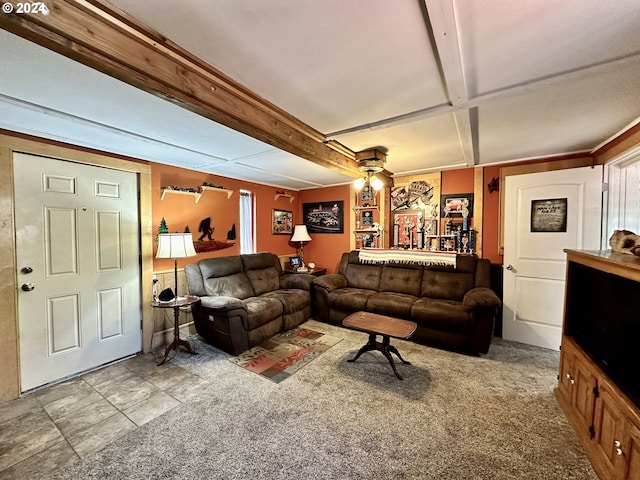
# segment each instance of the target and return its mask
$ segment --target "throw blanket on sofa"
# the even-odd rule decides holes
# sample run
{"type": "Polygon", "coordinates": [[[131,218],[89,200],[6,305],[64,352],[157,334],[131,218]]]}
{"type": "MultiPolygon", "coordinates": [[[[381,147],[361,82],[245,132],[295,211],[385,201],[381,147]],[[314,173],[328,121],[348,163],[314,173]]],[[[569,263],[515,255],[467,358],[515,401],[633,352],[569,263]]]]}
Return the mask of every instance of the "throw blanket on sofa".
{"type": "Polygon", "coordinates": [[[456,253],[450,253],[420,251],[402,250],[360,250],[358,256],[361,263],[374,264],[399,263],[402,264],[416,264],[424,266],[435,265],[456,267],[456,253]]]}

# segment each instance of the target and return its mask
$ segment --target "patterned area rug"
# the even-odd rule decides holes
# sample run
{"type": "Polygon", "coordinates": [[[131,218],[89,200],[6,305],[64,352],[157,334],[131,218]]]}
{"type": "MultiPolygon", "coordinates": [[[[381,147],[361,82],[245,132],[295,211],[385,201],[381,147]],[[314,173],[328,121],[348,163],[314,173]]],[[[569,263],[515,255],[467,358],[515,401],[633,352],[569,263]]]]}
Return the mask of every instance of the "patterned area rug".
{"type": "Polygon", "coordinates": [[[269,379],[278,384],[292,375],[333,346],[340,342],[341,338],[321,333],[305,328],[298,327],[294,329],[277,335],[259,345],[244,352],[238,356],[228,359],[233,363],[269,379]]]}

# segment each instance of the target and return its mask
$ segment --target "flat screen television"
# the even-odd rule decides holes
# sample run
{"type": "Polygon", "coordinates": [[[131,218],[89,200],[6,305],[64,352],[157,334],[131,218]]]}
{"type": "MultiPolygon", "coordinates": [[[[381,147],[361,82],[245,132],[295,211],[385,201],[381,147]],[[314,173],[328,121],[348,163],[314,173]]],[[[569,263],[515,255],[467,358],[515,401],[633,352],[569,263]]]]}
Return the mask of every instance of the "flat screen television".
{"type": "Polygon", "coordinates": [[[573,262],[568,263],[565,333],[571,336],[625,394],[640,408],[640,283],[573,262]]]}

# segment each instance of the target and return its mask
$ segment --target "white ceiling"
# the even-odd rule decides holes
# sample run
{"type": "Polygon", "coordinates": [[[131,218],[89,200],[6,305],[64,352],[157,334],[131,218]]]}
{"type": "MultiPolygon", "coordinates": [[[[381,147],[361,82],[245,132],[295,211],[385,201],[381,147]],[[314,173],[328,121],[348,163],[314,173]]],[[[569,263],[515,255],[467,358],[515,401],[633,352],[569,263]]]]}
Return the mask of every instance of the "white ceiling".
{"type": "MultiPolygon", "coordinates": [[[[112,0],[111,3],[318,131],[355,151],[381,146],[388,150],[387,169],[396,175],[467,166],[484,165],[591,150],[638,119],[640,115],[640,0],[561,0],[446,0],[270,0],[266,2],[231,0],[112,0]]],[[[8,33],[0,29],[0,127],[135,157],[295,190],[344,183],[352,179],[257,141],[8,33]]]]}

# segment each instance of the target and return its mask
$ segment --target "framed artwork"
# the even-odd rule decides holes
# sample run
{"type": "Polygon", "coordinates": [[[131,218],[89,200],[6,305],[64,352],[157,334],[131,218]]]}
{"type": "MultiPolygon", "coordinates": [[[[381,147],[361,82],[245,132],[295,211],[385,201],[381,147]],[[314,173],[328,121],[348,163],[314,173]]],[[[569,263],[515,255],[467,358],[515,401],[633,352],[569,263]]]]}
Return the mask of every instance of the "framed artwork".
{"type": "Polygon", "coordinates": [[[567,232],[567,198],[558,198],[556,199],[531,200],[531,221],[530,232],[567,232]]]}
{"type": "Polygon", "coordinates": [[[442,217],[472,218],[473,214],[473,193],[466,194],[453,194],[441,195],[441,201],[442,217]]]}
{"type": "Polygon", "coordinates": [[[291,270],[295,270],[299,267],[301,266],[301,261],[299,256],[291,256],[289,259],[289,266],[291,270]]]}
{"type": "Polygon", "coordinates": [[[344,233],[344,216],[343,201],[335,201],[311,203],[303,203],[303,220],[309,233],[344,233]]]}
{"type": "Polygon", "coordinates": [[[292,235],[293,231],[293,215],[291,211],[273,209],[272,228],[272,234],[281,234],[292,235]]]}
{"type": "Polygon", "coordinates": [[[397,232],[397,246],[409,245],[410,246],[416,244],[417,240],[417,231],[423,227],[422,223],[424,219],[424,212],[421,210],[404,210],[393,214],[394,222],[394,245],[396,242],[396,230],[395,225],[398,225],[397,232]]]}
{"type": "Polygon", "coordinates": [[[365,184],[362,189],[360,193],[360,198],[363,203],[365,202],[369,202],[373,200],[375,194],[374,191],[369,184],[365,184]]]}
{"type": "Polygon", "coordinates": [[[392,210],[396,210],[400,209],[407,208],[409,204],[409,194],[407,190],[404,186],[396,186],[391,189],[391,194],[390,192],[392,210]]]}

